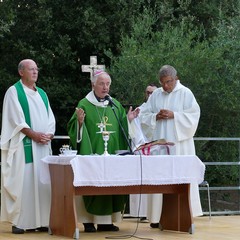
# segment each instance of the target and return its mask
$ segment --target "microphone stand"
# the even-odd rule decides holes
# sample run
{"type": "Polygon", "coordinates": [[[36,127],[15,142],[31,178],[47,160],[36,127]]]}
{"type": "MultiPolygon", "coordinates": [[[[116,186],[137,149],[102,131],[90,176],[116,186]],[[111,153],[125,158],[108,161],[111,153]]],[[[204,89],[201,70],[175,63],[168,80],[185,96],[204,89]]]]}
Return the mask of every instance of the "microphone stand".
{"type": "Polygon", "coordinates": [[[130,155],[134,155],[133,151],[132,150],[131,145],[124,129],[117,115],[114,107],[112,103],[110,101],[109,104],[111,108],[112,109],[115,116],[117,120],[123,134],[130,150],[129,152],[126,152],[118,155],[125,155],[129,154],[130,155]]]}

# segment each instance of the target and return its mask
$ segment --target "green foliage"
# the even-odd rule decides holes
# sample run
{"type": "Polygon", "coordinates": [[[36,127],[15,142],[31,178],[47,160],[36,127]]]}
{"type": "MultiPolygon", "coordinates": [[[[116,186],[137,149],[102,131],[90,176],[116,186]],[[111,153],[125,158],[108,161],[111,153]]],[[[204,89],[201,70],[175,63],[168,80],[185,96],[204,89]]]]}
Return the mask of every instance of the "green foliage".
{"type": "Polygon", "coordinates": [[[9,0],[0,2],[0,50],[1,54],[0,65],[0,77],[5,80],[0,82],[1,102],[7,88],[12,84],[18,80],[17,66],[20,61],[25,58],[33,58],[41,69],[39,77],[38,85],[47,91],[54,112],[57,120],[57,134],[66,134],[66,125],[72,114],[78,101],[85,96],[87,92],[91,89],[89,78],[89,74],[82,74],[81,69],[81,64],[89,64],[89,57],[97,54],[99,63],[109,65],[109,59],[105,57],[103,52],[106,47],[111,48],[114,53],[118,52],[118,43],[122,32],[129,32],[131,19],[133,15],[138,13],[139,7],[142,1],[135,0],[128,4],[124,1],[79,1],[57,0],[53,1],[47,0],[9,0]]]}
{"type": "Polygon", "coordinates": [[[179,78],[183,84],[189,87],[195,95],[201,107],[202,113],[198,133],[201,136],[226,136],[230,137],[238,136],[240,128],[238,122],[240,110],[240,106],[237,102],[240,97],[238,89],[240,89],[239,80],[239,42],[240,38],[239,33],[239,16],[232,18],[230,22],[221,21],[215,28],[217,34],[214,38],[206,39],[206,34],[203,26],[197,27],[193,26],[193,19],[184,19],[176,26],[170,23],[163,25],[161,31],[154,31],[154,25],[160,19],[151,12],[145,11],[133,24],[131,36],[127,35],[122,37],[121,46],[121,56],[115,56],[109,51],[105,52],[111,59],[111,63],[110,71],[114,77],[112,93],[125,104],[130,103],[137,105],[141,104],[144,88],[150,82],[158,82],[157,74],[160,67],[165,64],[170,64],[176,67],[179,78]],[[230,120],[236,117],[236,123],[234,129],[232,126],[233,122],[230,120]]]}
{"type": "MultiPolygon", "coordinates": [[[[148,83],[158,81],[157,73],[161,66],[165,64],[169,64],[176,67],[180,81],[192,90],[200,105],[201,109],[201,118],[196,136],[213,137],[235,137],[239,136],[240,130],[240,105],[237,103],[240,98],[240,87],[239,83],[240,73],[239,61],[240,57],[239,44],[240,37],[239,32],[239,16],[232,18],[228,21],[222,20],[216,25],[214,30],[216,33],[215,37],[207,39],[205,30],[203,26],[194,26],[195,18],[182,18],[181,22],[177,25],[170,23],[163,24],[161,31],[155,31],[153,26],[159,19],[151,12],[145,11],[145,15],[140,16],[133,24],[133,31],[130,36],[128,35],[122,37],[121,46],[121,56],[115,56],[109,51],[105,52],[111,59],[111,63],[110,71],[114,78],[112,93],[125,104],[130,103],[140,105],[143,100],[143,93],[145,88],[148,83]],[[144,34],[140,34],[143,29],[145,30],[144,34]]],[[[228,144],[224,143],[215,145],[210,141],[196,146],[197,154],[203,161],[213,162],[220,161],[237,161],[239,148],[234,144],[228,144]]],[[[233,185],[239,181],[239,171],[237,166],[230,167],[220,167],[207,169],[206,177],[211,184],[220,185],[228,184],[233,185]],[[222,175],[221,182],[217,177],[222,175]]]]}
{"type": "MultiPolygon", "coordinates": [[[[197,154],[200,159],[205,162],[233,162],[237,162],[239,157],[239,141],[216,141],[210,140],[212,141],[195,141],[195,145],[197,154]]],[[[239,166],[237,165],[226,166],[222,165],[215,166],[210,164],[206,169],[205,177],[211,185],[218,186],[234,186],[238,185],[239,179],[239,166]]]]}
{"type": "Polygon", "coordinates": [[[202,116],[197,135],[206,136],[237,136],[240,127],[230,127],[232,117],[238,119],[239,115],[238,93],[239,85],[239,1],[210,1],[178,0],[166,1],[158,0],[152,1],[146,0],[136,1],[76,1],[58,0],[54,1],[46,0],[8,0],[0,3],[0,49],[1,53],[0,70],[1,79],[0,88],[2,97],[8,87],[19,78],[16,69],[19,61],[24,58],[32,58],[37,62],[41,69],[39,80],[39,85],[47,91],[54,111],[59,123],[60,133],[64,133],[67,120],[62,117],[63,110],[68,118],[78,101],[90,90],[89,75],[81,73],[81,64],[89,64],[89,55],[97,55],[99,63],[108,65],[113,77],[112,93],[120,99],[124,105],[130,104],[139,105],[143,100],[143,90],[148,82],[158,82],[157,72],[160,66],[167,63],[175,66],[183,83],[192,89],[201,106],[202,116]]]}

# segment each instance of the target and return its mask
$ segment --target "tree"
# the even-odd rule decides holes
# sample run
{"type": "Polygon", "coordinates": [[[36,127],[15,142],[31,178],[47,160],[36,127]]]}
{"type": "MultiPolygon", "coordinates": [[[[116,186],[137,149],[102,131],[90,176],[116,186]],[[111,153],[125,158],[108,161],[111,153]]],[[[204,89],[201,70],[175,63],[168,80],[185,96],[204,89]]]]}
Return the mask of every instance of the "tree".
{"type": "MultiPolygon", "coordinates": [[[[79,99],[83,98],[90,89],[89,75],[81,72],[81,64],[89,64],[89,57],[95,54],[98,58],[98,62],[114,69],[122,61],[128,64],[128,75],[123,78],[122,85],[115,85],[115,79],[119,77],[117,71],[113,71],[113,84],[112,89],[114,94],[118,91],[124,93],[123,89],[128,90],[130,83],[134,93],[135,91],[144,87],[146,79],[157,80],[157,73],[160,63],[177,55],[168,51],[172,48],[183,54],[183,58],[175,59],[179,72],[184,73],[185,67],[181,68],[181,63],[176,61],[183,61],[191,67],[197,67],[197,62],[189,63],[187,54],[180,50],[182,46],[187,52],[189,48],[180,42],[187,30],[180,31],[180,26],[192,25],[192,31],[200,31],[196,37],[198,42],[214,39],[218,34],[217,25],[220,20],[227,22],[229,18],[238,17],[239,1],[229,0],[214,1],[178,0],[136,0],[128,1],[122,0],[118,1],[112,0],[107,1],[59,0],[2,0],[0,4],[0,51],[1,55],[0,64],[0,77],[5,81],[0,81],[1,102],[6,89],[18,79],[17,66],[18,62],[24,58],[33,58],[41,68],[38,84],[48,92],[52,107],[57,119],[57,134],[66,134],[66,124],[72,113],[79,99]],[[168,52],[168,56],[160,59],[157,55],[160,49],[168,52]],[[155,18],[151,19],[146,16],[146,8],[155,18]],[[114,60],[119,56],[124,56],[119,60],[114,60]],[[133,80],[136,76],[139,82],[133,80]],[[137,43],[142,43],[144,48],[137,43]],[[157,52],[155,47],[158,43],[157,52]],[[153,34],[153,39],[149,34],[153,34]]],[[[123,100],[124,104],[138,105],[142,100],[144,95],[137,95],[135,99],[131,98],[123,100]]],[[[199,46],[199,51],[190,61],[195,60],[203,47],[199,46]]],[[[202,57],[202,61],[208,61],[202,57]]],[[[199,79],[203,78],[202,74],[199,79]]]]}
{"type": "Polygon", "coordinates": [[[104,50],[106,46],[116,53],[118,52],[117,45],[122,32],[130,31],[130,21],[132,14],[138,13],[139,4],[143,1],[135,0],[128,4],[124,1],[78,1],[58,0],[54,1],[46,0],[9,0],[1,2],[0,13],[0,18],[4,24],[0,30],[0,49],[1,53],[0,68],[0,74],[4,81],[0,83],[1,95],[1,102],[6,89],[18,79],[17,68],[19,61],[25,58],[32,58],[37,62],[41,69],[39,77],[39,86],[44,88],[48,93],[57,121],[57,134],[66,134],[66,126],[67,122],[74,110],[78,100],[84,97],[91,88],[88,74],[81,73],[81,64],[88,64],[90,55],[98,55],[98,61],[109,66],[109,60],[104,54],[104,50]],[[117,7],[120,11],[115,11],[117,7]],[[114,16],[111,12],[115,12],[114,16]]]}
{"type": "MultiPolygon", "coordinates": [[[[181,82],[192,90],[201,108],[201,116],[196,136],[213,137],[235,137],[239,136],[240,130],[240,106],[238,102],[240,98],[240,67],[239,63],[240,55],[240,44],[239,23],[240,17],[236,16],[230,19],[219,21],[213,30],[216,34],[211,38],[206,38],[206,30],[201,26],[199,27],[194,25],[194,18],[183,18],[178,25],[167,23],[163,25],[161,31],[154,31],[154,25],[160,19],[150,11],[145,11],[145,13],[134,22],[131,36],[127,35],[122,37],[121,46],[121,56],[115,56],[109,51],[106,52],[111,59],[111,66],[109,70],[114,77],[113,86],[113,94],[119,99],[126,104],[131,103],[141,104],[143,100],[143,93],[146,86],[149,82],[158,81],[157,73],[161,66],[165,64],[173,65],[177,69],[179,78],[181,82]]],[[[200,142],[196,141],[196,154],[204,161],[210,162],[233,161],[238,161],[238,148],[235,142],[218,142],[208,141],[200,142]]],[[[239,170],[237,166],[215,167],[208,168],[205,176],[211,184],[216,186],[233,185],[238,184],[239,178],[239,170]]]]}

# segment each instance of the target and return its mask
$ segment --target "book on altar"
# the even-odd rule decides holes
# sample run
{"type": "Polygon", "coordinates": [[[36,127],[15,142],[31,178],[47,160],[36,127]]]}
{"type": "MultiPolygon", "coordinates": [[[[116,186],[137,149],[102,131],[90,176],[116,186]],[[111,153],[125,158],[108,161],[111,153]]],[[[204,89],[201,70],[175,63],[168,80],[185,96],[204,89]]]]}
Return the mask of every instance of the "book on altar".
{"type": "Polygon", "coordinates": [[[145,143],[139,146],[138,147],[134,152],[135,154],[139,154],[141,153],[145,155],[170,155],[170,147],[176,145],[172,142],[168,142],[164,139],[158,139],[160,140],[156,140],[149,142],[145,143]]]}

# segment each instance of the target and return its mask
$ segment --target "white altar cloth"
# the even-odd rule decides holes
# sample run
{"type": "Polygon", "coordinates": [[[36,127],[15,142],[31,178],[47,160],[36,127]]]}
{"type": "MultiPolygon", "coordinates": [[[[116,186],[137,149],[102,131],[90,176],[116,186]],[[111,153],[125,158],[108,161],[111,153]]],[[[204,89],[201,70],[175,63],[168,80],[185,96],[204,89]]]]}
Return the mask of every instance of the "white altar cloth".
{"type": "MultiPolygon", "coordinates": [[[[147,156],[143,155],[127,155],[123,156],[115,155],[106,156],[102,155],[79,155],[75,156],[64,157],[58,156],[48,156],[41,160],[47,164],[60,164],[67,165],[71,164],[73,170],[74,176],[73,184],[75,187],[80,186],[113,186],[148,185],[169,184],[200,183],[204,180],[205,166],[197,156],[193,155],[151,155],[147,156]]],[[[45,170],[45,180],[50,181],[46,177],[49,173],[46,174],[46,167],[45,170]]]]}
{"type": "Polygon", "coordinates": [[[73,155],[67,156],[69,155],[64,156],[58,155],[60,156],[54,155],[55,156],[49,155],[51,156],[47,156],[42,159],[41,160],[42,164],[40,166],[40,181],[45,184],[49,184],[51,183],[50,176],[49,168],[48,164],[53,164],[66,165],[70,165],[71,158],[72,159],[76,157],[76,155],[72,156],[73,155]]]}

